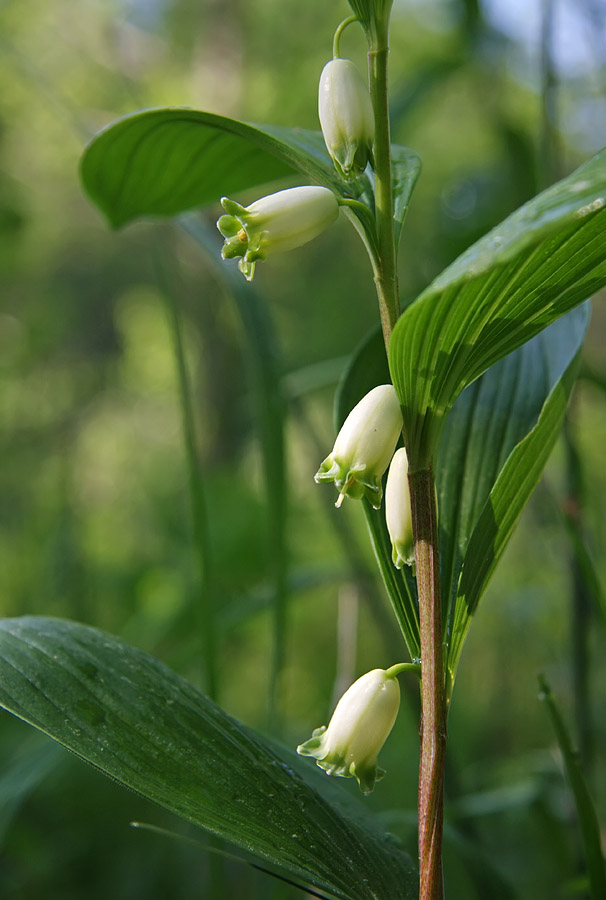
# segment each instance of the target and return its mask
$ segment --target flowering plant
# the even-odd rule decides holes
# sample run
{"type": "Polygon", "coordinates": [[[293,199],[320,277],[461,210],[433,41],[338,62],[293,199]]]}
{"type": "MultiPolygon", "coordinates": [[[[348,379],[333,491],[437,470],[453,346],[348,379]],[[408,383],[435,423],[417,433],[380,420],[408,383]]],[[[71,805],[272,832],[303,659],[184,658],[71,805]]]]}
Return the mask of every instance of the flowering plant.
{"type": "MultiPolygon", "coordinates": [[[[150,109],[119,119],[86,147],[80,174],[90,197],[116,227],[141,217],[175,216],[179,227],[208,252],[209,267],[225,294],[234,298],[245,339],[256,348],[251,394],[262,395],[258,408],[269,521],[268,575],[274,580],[269,722],[279,732],[289,643],[285,636],[287,590],[297,581],[288,570],[284,421],[288,393],[286,368],[277,364],[270,341],[272,315],[229,264],[235,260],[249,282],[258,261],[297,248],[325,232],[342,210],[361,242],[376,289],[377,329],[352,353],[337,392],[334,450],[320,464],[315,480],[334,482],[350,513],[364,515],[382,583],[394,616],[388,625],[389,649],[379,651],[405,661],[374,669],[354,682],[338,703],[328,728],[318,729],[298,749],[330,774],[354,778],[368,794],[380,776],[377,758],[396,720],[400,695],[397,674],[419,677],[418,868],[409,853],[385,833],[385,823],[345,795],[308,760],[235,720],[216,704],[222,647],[229,651],[224,669],[238,670],[238,656],[223,645],[212,541],[207,537],[221,505],[214,490],[204,491],[179,310],[166,286],[176,356],[192,496],[192,515],[202,583],[199,592],[204,693],[145,652],[89,626],[42,616],[0,622],[0,704],[112,778],[227,841],[248,860],[321,897],[341,900],[443,900],[441,873],[447,722],[465,636],[517,522],[556,443],[577,373],[588,316],[585,298],[606,284],[606,151],[600,153],[523,205],[459,256],[413,300],[400,295],[398,246],[421,167],[417,153],[392,141],[388,94],[390,0],[350,0],[352,15],[337,26],[332,59],[320,77],[320,132],[260,126],[184,107],[150,109]],[[305,184],[270,193],[246,206],[224,196],[218,226],[225,243],[211,243],[204,218],[190,211],[214,202],[213,219],[222,193],[237,196],[294,175],[305,184]],[[356,29],[368,46],[368,86],[339,50],[344,29],[356,29]]],[[[597,817],[545,681],[540,692],[548,704],[581,816],[592,900],[606,897],[605,876],[597,817]]],[[[347,531],[342,540],[356,574],[365,561],[347,531]]],[[[363,284],[347,309],[353,318],[367,299],[363,284]]],[[[265,580],[248,607],[265,607],[265,580]]],[[[278,286],[286,298],[293,283],[287,277],[278,286]]],[[[218,412],[227,419],[234,405],[226,402],[218,412]]],[[[402,753],[402,769],[417,764],[402,753]]]]}

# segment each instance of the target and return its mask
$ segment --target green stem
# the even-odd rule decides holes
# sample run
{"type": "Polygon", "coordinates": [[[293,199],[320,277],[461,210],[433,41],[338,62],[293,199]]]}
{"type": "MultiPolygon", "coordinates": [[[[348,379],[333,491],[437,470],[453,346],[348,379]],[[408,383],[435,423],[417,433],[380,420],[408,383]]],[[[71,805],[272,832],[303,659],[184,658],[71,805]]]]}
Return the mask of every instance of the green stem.
{"type": "Polygon", "coordinates": [[[414,663],[403,663],[395,664],[386,670],[386,677],[392,678],[403,672],[411,672],[420,677],[421,675],[421,664],[412,662],[414,663]]]}
{"type": "Polygon", "coordinates": [[[337,28],[333,38],[333,59],[340,58],[340,39],[343,32],[349,25],[359,21],[356,15],[352,15],[341,22],[337,28]]]}
{"type": "Polygon", "coordinates": [[[442,850],[444,775],[446,740],[446,705],[437,515],[434,477],[431,469],[413,472],[409,475],[419,603],[421,657],[422,661],[420,751],[418,810],[420,885],[419,900],[443,900],[442,864],[441,860],[442,850]]]}
{"type": "Polygon", "coordinates": [[[380,310],[381,321],[385,343],[388,349],[391,333],[399,315],[399,297],[393,215],[394,214],[392,185],[389,114],[388,105],[388,22],[377,28],[368,54],[370,90],[375,120],[374,159],[375,216],[376,220],[378,253],[378,265],[374,274],[380,310]]]}

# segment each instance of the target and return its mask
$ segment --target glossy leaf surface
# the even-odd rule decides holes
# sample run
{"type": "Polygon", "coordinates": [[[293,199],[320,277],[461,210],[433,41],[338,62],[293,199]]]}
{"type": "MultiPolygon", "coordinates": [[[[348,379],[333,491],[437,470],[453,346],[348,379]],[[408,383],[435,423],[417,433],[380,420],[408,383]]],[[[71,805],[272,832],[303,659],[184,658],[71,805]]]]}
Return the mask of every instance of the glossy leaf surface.
{"type": "Polygon", "coordinates": [[[606,151],[601,152],[573,173],[527,203],[469,249],[446,269],[401,316],[392,335],[390,350],[390,370],[402,404],[407,447],[413,468],[425,468],[435,460],[440,433],[447,415],[458,395],[490,366],[539,333],[542,329],[606,284],[606,151]]]}
{"type": "Polygon", "coordinates": [[[101,631],[64,620],[30,617],[0,621],[0,705],[50,736],[101,771],[193,823],[219,835],[301,882],[344,900],[413,899],[416,895],[416,879],[410,859],[384,833],[362,807],[319,771],[286,749],[278,748],[253,731],[238,723],[189,684],[154,658],[101,631]]]}

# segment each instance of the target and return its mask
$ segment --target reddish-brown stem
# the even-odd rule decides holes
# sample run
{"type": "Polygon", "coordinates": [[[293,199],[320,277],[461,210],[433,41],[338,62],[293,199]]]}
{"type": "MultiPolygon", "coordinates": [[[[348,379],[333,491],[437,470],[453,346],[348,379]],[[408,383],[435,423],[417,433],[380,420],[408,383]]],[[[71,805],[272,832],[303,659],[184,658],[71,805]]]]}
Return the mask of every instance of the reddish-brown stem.
{"type": "Polygon", "coordinates": [[[440,579],[435,485],[432,469],[415,472],[409,475],[419,604],[421,659],[422,672],[421,691],[420,760],[418,806],[420,886],[419,900],[443,900],[442,855],[443,805],[443,788],[446,739],[446,708],[440,579]]]}
{"type": "MultiPolygon", "coordinates": [[[[420,608],[421,684],[422,711],[418,813],[419,827],[420,900],[443,900],[442,862],[443,796],[444,763],[446,739],[446,709],[436,502],[434,477],[431,468],[409,474],[418,591],[420,608]]],[[[394,238],[393,199],[387,81],[389,14],[391,1],[382,5],[383,15],[375,16],[369,55],[369,80],[375,120],[374,161],[375,212],[377,247],[371,254],[379,302],[384,339],[388,351],[392,331],[399,315],[396,243],[394,238]]]]}

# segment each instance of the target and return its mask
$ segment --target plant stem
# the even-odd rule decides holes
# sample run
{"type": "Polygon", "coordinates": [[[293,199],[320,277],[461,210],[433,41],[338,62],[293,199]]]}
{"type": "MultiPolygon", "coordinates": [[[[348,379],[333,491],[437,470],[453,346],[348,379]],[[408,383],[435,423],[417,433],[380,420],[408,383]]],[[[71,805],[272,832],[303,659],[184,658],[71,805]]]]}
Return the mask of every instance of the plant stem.
{"type": "Polygon", "coordinates": [[[420,883],[419,900],[443,900],[442,864],[441,859],[443,820],[444,769],[446,740],[446,707],[438,535],[434,477],[431,469],[413,472],[409,475],[419,604],[421,656],[422,665],[421,698],[420,755],[418,809],[420,883]]]}
{"type": "Polygon", "coordinates": [[[378,263],[374,274],[380,310],[381,321],[385,343],[388,349],[390,336],[399,315],[399,298],[393,216],[393,202],[391,168],[390,129],[388,103],[388,23],[379,23],[368,54],[370,89],[375,119],[374,162],[375,215],[376,219],[378,251],[378,263]]]}
{"type": "MultiPolygon", "coordinates": [[[[446,703],[436,497],[432,469],[414,470],[409,474],[419,606],[422,677],[421,682],[421,706],[419,791],[418,796],[420,887],[419,900],[443,900],[442,852],[444,770],[446,740],[446,703]]],[[[374,165],[375,185],[375,213],[377,233],[377,259],[373,266],[385,344],[388,351],[391,333],[399,315],[399,295],[394,230],[387,72],[388,68],[388,13],[375,21],[368,58],[371,96],[375,118],[374,165]]]]}

